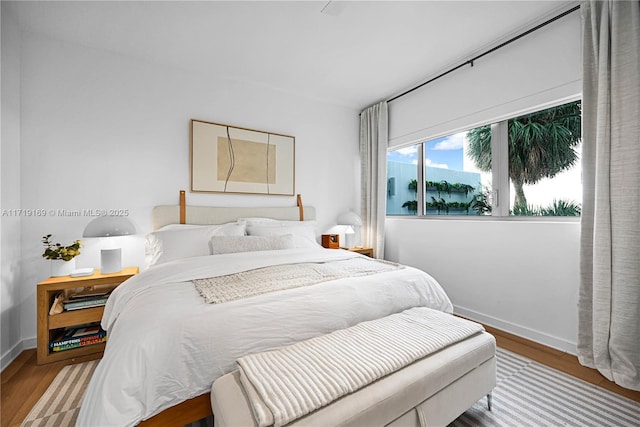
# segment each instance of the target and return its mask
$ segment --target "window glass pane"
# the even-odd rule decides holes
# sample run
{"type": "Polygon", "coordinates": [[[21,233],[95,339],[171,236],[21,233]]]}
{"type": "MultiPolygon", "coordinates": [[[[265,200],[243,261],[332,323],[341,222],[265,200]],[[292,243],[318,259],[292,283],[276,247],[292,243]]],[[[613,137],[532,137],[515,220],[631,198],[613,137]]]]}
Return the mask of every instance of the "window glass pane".
{"type": "Polygon", "coordinates": [[[417,179],[418,149],[419,145],[415,145],[388,152],[387,159],[387,215],[417,215],[417,179]]]}
{"type": "Polygon", "coordinates": [[[579,216],[581,211],[581,195],[582,191],[580,154],[581,150],[581,101],[573,102],[514,118],[508,121],[510,196],[510,215],[523,216],[579,216]]]}
{"type": "Polygon", "coordinates": [[[425,143],[425,156],[424,160],[425,178],[425,215],[490,215],[491,210],[489,196],[491,189],[491,131],[490,126],[475,129],[432,140],[425,143]],[[476,143],[472,147],[470,136],[476,143]]]}

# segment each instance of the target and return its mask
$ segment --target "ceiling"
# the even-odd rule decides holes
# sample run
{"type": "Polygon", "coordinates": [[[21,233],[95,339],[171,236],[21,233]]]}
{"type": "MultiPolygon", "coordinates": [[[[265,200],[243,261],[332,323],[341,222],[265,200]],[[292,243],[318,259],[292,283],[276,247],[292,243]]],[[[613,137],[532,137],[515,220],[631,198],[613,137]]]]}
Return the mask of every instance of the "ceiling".
{"type": "Polygon", "coordinates": [[[460,62],[496,43],[572,6],[574,1],[332,1],[252,1],[171,1],[128,1],[16,2],[5,4],[24,30],[38,33],[64,41],[146,60],[154,63],[200,71],[208,75],[254,83],[359,110],[369,105],[392,96],[460,62]]]}

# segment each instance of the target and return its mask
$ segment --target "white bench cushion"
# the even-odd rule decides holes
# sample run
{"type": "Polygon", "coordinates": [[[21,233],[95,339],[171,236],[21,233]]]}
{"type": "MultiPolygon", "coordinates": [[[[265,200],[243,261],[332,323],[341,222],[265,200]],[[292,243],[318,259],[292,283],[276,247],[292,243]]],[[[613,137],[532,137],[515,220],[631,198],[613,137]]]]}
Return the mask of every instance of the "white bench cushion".
{"type": "MultiPolygon", "coordinates": [[[[492,390],[495,385],[495,340],[492,335],[483,332],[416,362],[356,392],[346,396],[290,424],[294,426],[384,425],[388,424],[405,425],[415,423],[416,419],[423,425],[445,425],[467,409],[476,401],[492,390]],[[441,395],[451,395],[450,386],[455,388],[455,395],[442,400],[441,395]],[[439,402],[435,407],[429,403],[430,399],[439,402]]],[[[230,426],[252,426],[256,425],[240,381],[238,371],[234,371],[219,378],[213,384],[211,396],[215,425],[219,427],[230,426]]]]}

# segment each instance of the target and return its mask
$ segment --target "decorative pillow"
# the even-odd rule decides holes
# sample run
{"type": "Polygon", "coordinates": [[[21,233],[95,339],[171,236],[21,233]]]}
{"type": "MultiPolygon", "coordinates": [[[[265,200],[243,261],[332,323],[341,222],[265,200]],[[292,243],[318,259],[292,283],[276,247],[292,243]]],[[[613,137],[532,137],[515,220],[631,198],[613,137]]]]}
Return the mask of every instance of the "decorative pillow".
{"type": "Polygon", "coordinates": [[[294,248],[294,238],[292,234],[288,234],[277,236],[213,236],[210,240],[211,254],[215,255],[220,254],[257,251],[274,250],[290,249],[294,248]]]}
{"type": "Polygon", "coordinates": [[[317,221],[310,221],[288,220],[280,220],[269,218],[255,217],[250,218],[241,218],[236,221],[239,223],[244,223],[247,225],[270,225],[277,226],[275,225],[282,226],[294,225],[307,224],[305,225],[311,224],[315,227],[317,221]]]}
{"type": "Polygon", "coordinates": [[[164,263],[177,259],[199,256],[210,255],[210,251],[209,242],[212,236],[245,236],[245,223],[228,223],[228,224],[205,226],[188,226],[178,228],[172,227],[154,232],[150,233],[146,236],[145,253],[145,264],[147,268],[153,265],[164,263]]]}
{"type": "Polygon", "coordinates": [[[320,246],[317,240],[315,231],[316,221],[290,221],[268,220],[263,220],[247,219],[246,222],[246,230],[248,235],[259,236],[275,236],[288,234],[292,234],[294,239],[294,244],[296,248],[315,248],[320,246]]]}

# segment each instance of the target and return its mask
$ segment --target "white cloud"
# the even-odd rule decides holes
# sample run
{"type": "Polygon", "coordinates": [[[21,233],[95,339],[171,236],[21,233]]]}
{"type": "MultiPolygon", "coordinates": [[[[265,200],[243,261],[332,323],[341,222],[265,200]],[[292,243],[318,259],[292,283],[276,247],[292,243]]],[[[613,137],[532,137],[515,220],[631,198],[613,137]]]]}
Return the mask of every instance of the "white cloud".
{"type": "Polygon", "coordinates": [[[437,143],[433,148],[435,150],[457,150],[463,148],[464,139],[465,133],[459,133],[450,136],[437,143]]]}
{"type": "Polygon", "coordinates": [[[408,156],[413,155],[417,153],[417,146],[413,145],[415,146],[408,146],[394,151],[398,153],[401,155],[406,156],[408,156]]]}
{"type": "Polygon", "coordinates": [[[436,168],[449,169],[449,166],[446,164],[434,163],[431,159],[425,158],[425,166],[433,167],[436,168]]]}

